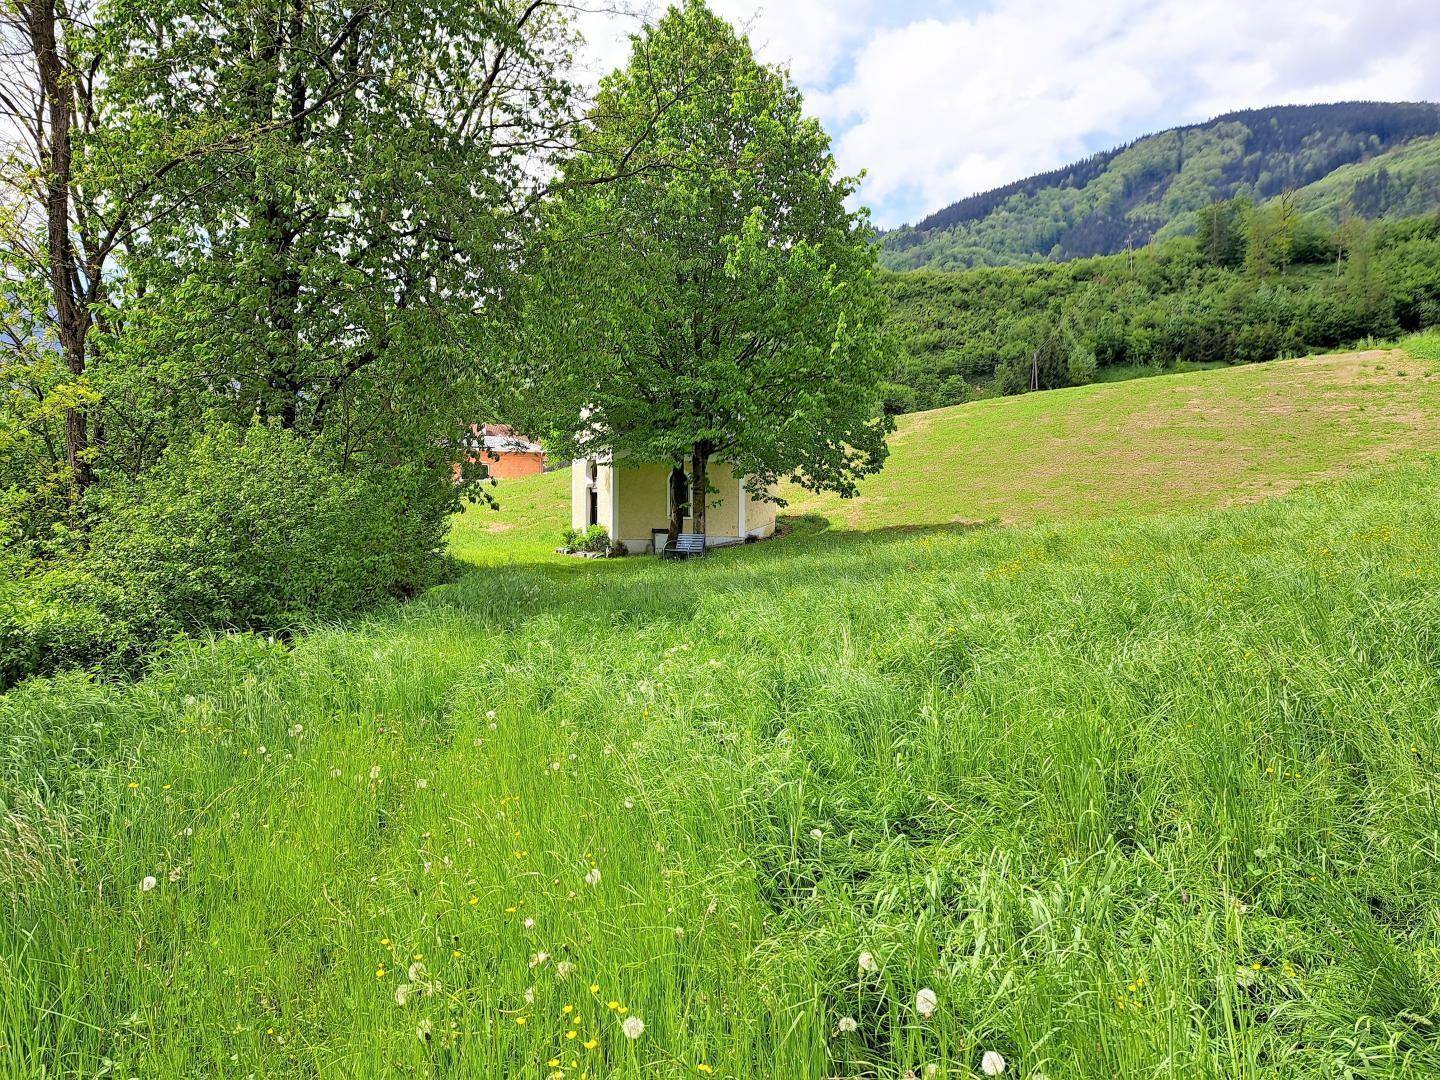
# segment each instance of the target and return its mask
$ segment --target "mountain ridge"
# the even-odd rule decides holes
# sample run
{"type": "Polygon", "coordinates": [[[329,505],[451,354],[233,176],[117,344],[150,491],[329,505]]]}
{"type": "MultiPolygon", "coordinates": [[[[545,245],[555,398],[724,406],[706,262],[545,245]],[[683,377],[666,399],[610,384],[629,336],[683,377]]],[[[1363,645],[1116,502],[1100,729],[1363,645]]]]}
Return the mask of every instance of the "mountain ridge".
{"type": "MultiPolygon", "coordinates": [[[[882,261],[889,269],[954,269],[986,265],[1013,265],[1112,253],[1188,229],[1195,212],[1214,200],[1245,196],[1259,203],[1288,191],[1304,191],[1347,168],[1362,167],[1354,177],[1367,205],[1355,212],[1381,218],[1392,212],[1417,213],[1440,207],[1440,104],[1429,102],[1342,102],[1317,105],[1285,105],[1229,112],[1203,122],[1165,129],[1067,165],[968,197],[881,236],[882,261]],[[1392,191],[1388,174],[1366,165],[1427,140],[1434,140],[1419,170],[1411,159],[1403,170],[1406,180],[1392,191]]],[[[1300,208],[1337,215],[1346,195],[1333,189],[1300,208]]]]}

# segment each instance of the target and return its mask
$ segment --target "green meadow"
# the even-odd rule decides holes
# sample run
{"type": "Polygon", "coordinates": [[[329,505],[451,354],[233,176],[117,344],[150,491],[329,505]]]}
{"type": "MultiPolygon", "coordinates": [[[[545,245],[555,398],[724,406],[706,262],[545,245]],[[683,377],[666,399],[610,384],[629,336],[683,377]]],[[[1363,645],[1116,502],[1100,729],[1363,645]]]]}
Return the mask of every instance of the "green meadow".
{"type": "Polygon", "coordinates": [[[14,1077],[972,1077],[992,1051],[1014,1077],[1434,1077],[1440,1068],[1440,352],[1433,337],[1396,350],[1176,375],[988,401],[903,419],[890,465],[853,502],[797,497],[785,536],[688,563],[568,559],[552,553],[567,516],[565,473],[500,486],[500,511],[473,509],[456,522],[452,544],[469,571],[404,606],[281,641],[238,635],[180,646],[142,680],[111,684],[76,675],[27,682],[0,699],[0,1071],[14,1077]]]}

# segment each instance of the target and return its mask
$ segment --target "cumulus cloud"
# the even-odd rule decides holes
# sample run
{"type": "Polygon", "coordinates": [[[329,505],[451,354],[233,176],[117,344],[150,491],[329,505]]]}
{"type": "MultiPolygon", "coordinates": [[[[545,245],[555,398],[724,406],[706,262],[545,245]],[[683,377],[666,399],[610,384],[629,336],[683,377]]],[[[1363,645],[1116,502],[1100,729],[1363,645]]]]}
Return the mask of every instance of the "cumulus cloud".
{"type": "Polygon", "coordinates": [[[1143,134],[1240,108],[1357,99],[1415,100],[1440,98],[1440,8],[1435,0],[996,0],[983,4],[969,0],[711,0],[715,9],[747,29],[762,58],[789,65],[812,110],[835,136],[837,156],[845,172],[868,171],[861,195],[884,226],[912,220],[969,194],[1060,165],[1143,134]]]}

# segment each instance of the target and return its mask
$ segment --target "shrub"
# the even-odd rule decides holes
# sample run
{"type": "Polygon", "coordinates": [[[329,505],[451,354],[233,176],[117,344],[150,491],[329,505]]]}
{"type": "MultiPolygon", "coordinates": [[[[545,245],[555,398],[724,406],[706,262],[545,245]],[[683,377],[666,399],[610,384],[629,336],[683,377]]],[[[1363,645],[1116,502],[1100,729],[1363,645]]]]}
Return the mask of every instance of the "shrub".
{"type": "Polygon", "coordinates": [[[586,529],[583,538],[583,549],[589,552],[598,553],[607,553],[610,549],[610,539],[607,529],[602,525],[592,525],[586,529]]]}
{"type": "Polygon", "coordinates": [[[1067,373],[1070,383],[1074,385],[1083,385],[1093,381],[1099,368],[1095,353],[1082,345],[1077,344],[1071,349],[1067,362],[1067,373]]]}
{"type": "Polygon", "coordinates": [[[53,562],[24,581],[0,622],[0,673],[9,667],[9,681],[24,673],[93,665],[129,669],[175,635],[229,629],[283,632],[302,623],[337,618],[391,598],[411,595],[436,580],[444,564],[439,553],[456,490],[442,474],[419,467],[341,468],[288,432],[257,426],[246,430],[224,428],[167,451],[156,465],[137,480],[97,490],[86,509],[92,521],[87,551],[53,562]]]}
{"type": "Polygon", "coordinates": [[[562,534],[562,547],[565,552],[570,553],[581,549],[584,542],[584,532],[573,528],[566,528],[562,534]]]}

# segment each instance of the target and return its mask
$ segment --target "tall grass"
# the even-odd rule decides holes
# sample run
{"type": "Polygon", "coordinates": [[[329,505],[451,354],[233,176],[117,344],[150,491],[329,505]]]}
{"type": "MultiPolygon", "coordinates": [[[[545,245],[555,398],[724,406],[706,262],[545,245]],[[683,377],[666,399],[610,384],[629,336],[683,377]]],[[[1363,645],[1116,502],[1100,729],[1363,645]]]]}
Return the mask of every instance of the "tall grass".
{"type": "Polygon", "coordinates": [[[686,564],[517,561],[485,568],[381,620],[309,635],[292,648],[245,636],[193,648],[134,686],[101,686],[76,677],[30,684],[1,699],[0,1072],[16,1076],[738,1076],[971,1076],[991,1049],[1020,1077],[1434,1076],[1440,1068],[1440,827],[1435,766],[1440,740],[1440,465],[1427,463],[1224,514],[1028,529],[816,531],[686,564]],[[934,990],[934,1015],[916,1012],[919,990],[934,990]]]}

